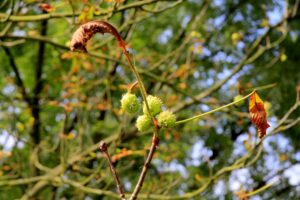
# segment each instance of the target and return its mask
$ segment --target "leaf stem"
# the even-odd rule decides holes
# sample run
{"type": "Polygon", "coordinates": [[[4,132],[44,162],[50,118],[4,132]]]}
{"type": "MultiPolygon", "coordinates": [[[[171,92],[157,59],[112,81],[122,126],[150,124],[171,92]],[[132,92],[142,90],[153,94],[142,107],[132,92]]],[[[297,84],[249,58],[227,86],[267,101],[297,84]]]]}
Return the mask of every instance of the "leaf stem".
{"type": "Polygon", "coordinates": [[[195,116],[193,117],[182,120],[176,122],[176,124],[180,124],[192,121],[192,120],[197,119],[202,117],[216,112],[231,106],[235,105],[237,103],[246,99],[257,90],[253,90],[252,92],[238,100],[225,105],[212,110],[195,116]]]}
{"type": "Polygon", "coordinates": [[[128,88],[128,92],[131,93],[132,93],[132,90],[137,86],[138,82],[136,81],[128,88]]]}
{"type": "Polygon", "coordinates": [[[270,84],[261,86],[253,88],[246,89],[246,91],[256,90],[257,91],[267,89],[274,87],[278,86],[277,85],[277,83],[272,83],[270,84]]]}

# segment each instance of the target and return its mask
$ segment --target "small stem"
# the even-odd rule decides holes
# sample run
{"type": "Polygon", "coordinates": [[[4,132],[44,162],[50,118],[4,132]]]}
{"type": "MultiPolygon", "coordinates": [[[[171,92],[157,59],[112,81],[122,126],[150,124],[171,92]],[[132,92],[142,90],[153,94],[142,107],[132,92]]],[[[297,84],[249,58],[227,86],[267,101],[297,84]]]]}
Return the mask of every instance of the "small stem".
{"type": "Polygon", "coordinates": [[[196,119],[200,118],[206,115],[208,115],[221,110],[228,107],[232,106],[241,101],[245,100],[247,98],[257,90],[255,90],[253,91],[249,94],[238,100],[230,103],[226,105],[222,106],[210,111],[200,114],[190,118],[175,122],[177,123],[175,124],[180,124],[188,122],[193,120],[196,119]]]}
{"type": "Polygon", "coordinates": [[[246,91],[256,90],[257,91],[267,89],[274,87],[278,86],[277,85],[277,83],[274,83],[266,85],[253,88],[246,89],[246,91]]]}
{"type": "Polygon", "coordinates": [[[157,138],[156,134],[153,134],[152,142],[148,156],[144,164],[143,169],[140,176],[135,188],[130,198],[130,200],[136,200],[139,192],[140,192],[141,189],[147,172],[150,166],[150,164],[156,149],[158,145],[159,141],[158,136],[157,138]]]}
{"type": "Polygon", "coordinates": [[[128,88],[128,92],[131,93],[132,93],[132,91],[138,84],[138,82],[136,81],[128,88]]]}
{"type": "Polygon", "coordinates": [[[137,70],[137,69],[133,63],[128,52],[124,46],[123,50],[126,58],[128,62],[131,69],[135,75],[139,86],[140,90],[141,93],[146,106],[147,111],[149,114],[152,120],[153,125],[155,126],[154,133],[156,136],[157,138],[158,136],[158,134],[157,121],[153,115],[152,117],[149,106],[147,99],[147,93],[141,78],[137,70]]]}
{"type": "Polygon", "coordinates": [[[150,113],[149,104],[148,106],[147,97],[147,93],[145,89],[144,85],[138,72],[134,64],[133,64],[129,54],[127,50],[125,49],[124,48],[124,53],[131,69],[136,77],[136,79],[137,79],[140,90],[141,93],[144,101],[145,102],[148,113],[150,113]]]}
{"type": "Polygon", "coordinates": [[[249,197],[259,193],[273,186],[278,180],[278,179],[274,181],[268,184],[267,184],[260,188],[256,190],[252,191],[248,193],[246,193],[246,197],[249,197]]]}
{"type": "Polygon", "coordinates": [[[107,149],[108,147],[106,143],[105,142],[101,142],[99,148],[101,152],[103,152],[107,160],[108,160],[109,166],[114,178],[117,185],[117,186],[120,196],[122,200],[127,200],[125,199],[125,195],[124,193],[118,177],[115,169],[113,165],[107,149]]]}

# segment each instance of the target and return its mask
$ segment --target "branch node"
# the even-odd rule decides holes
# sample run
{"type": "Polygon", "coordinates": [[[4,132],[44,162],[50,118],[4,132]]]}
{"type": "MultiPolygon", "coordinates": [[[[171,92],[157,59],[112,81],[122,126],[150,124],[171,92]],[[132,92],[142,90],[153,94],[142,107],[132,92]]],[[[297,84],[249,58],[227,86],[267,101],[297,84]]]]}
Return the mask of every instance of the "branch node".
{"type": "Polygon", "coordinates": [[[105,142],[101,141],[99,147],[100,151],[105,153],[106,151],[107,153],[108,146],[105,142]]]}

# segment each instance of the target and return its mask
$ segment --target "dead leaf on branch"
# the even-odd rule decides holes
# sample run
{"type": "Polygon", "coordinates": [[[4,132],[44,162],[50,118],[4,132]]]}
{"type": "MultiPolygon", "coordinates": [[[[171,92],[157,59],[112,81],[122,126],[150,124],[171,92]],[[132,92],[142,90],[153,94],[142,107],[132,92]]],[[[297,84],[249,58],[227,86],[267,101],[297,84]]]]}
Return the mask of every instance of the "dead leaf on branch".
{"type": "Polygon", "coordinates": [[[249,104],[249,110],[250,114],[251,122],[255,124],[258,130],[258,134],[259,138],[265,137],[267,128],[270,127],[267,121],[267,114],[264,105],[264,103],[257,93],[256,91],[251,94],[249,104]]]}
{"type": "Polygon", "coordinates": [[[104,21],[97,20],[95,21],[91,21],[86,23],[82,25],[75,31],[73,35],[70,43],[70,47],[71,51],[80,50],[87,52],[86,48],[86,44],[88,40],[90,40],[93,35],[97,33],[102,33],[100,34],[108,33],[112,35],[116,38],[119,43],[120,47],[126,52],[126,45],[116,28],[110,24],[104,21]]]}

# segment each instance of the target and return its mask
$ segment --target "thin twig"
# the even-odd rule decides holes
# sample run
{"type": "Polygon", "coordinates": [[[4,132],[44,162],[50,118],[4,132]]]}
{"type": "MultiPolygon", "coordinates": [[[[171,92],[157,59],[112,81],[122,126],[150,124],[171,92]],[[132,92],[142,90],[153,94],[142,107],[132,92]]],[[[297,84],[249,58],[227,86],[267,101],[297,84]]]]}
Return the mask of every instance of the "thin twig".
{"type": "Polygon", "coordinates": [[[4,51],[7,56],[9,60],[9,62],[14,72],[16,80],[16,83],[18,87],[19,88],[22,95],[22,97],[26,103],[30,106],[31,104],[31,100],[27,93],[25,86],[21,77],[21,75],[15,62],[15,60],[12,53],[10,52],[9,48],[3,46],[4,51]]]}
{"type": "Polygon", "coordinates": [[[129,93],[131,93],[138,84],[138,81],[136,81],[132,84],[131,85],[128,90],[129,93]]]}
{"type": "MultiPolygon", "coordinates": [[[[38,21],[48,19],[60,18],[64,18],[78,16],[82,13],[79,12],[73,13],[74,12],[58,13],[45,13],[37,15],[21,15],[23,16],[15,15],[11,15],[4,13],[0,12],[0,20],[12,21],[15,22],[15,21],[19,22],[38,21]]],[[[123,5],[114,10],[114,13],[121,12],[126,10],[138,8],[147,5],[153,4],[158,2],[158,0],[146,0],[142,1],[139,1],[131,3],[127,5],[123,5]]],[[[98,14],[94,13],[94,16],[106,16],[111,14],[112,10],[109,10],[107,11],[103,11],[98,14]]],[[[169,1],[174,1],[172,0],[159,0],[168,2],[169,1]]]]}
{"type": "Polygon", "coordinates": [[[272,41],[272,45],[263,47],[259,47],[262,41],[269,35],[271,31],[282,25],[287,19],[285,17],[284,19],[273,26],[268,28],[264,33],[264,34],[257,38],[249,48],[247,52],[244,56],[235,66],[232,70],[230,74],[223,79],[220,80],[210,87],[199,94],[194,97],[196,98],[192,99],[191,99],[179,104],[174,108],[172,109],[175,113],[194,104],[195,103],[195,99],[199,101],[200,100],[208,96],[218,90],[228,81],[244,67],[245,65],[253,62],[261,56],[265,52],[270,49],[275,47],[275,43],[277,45],[282,42],[285,38],[286,34],[283,34],[280,38],[273,42],[272,41]]]}
{"type": "Polygon", "coordinates": [[[221,110],[231,106],[236,105],[236,103],[240,102],[246,99],[255,92],[255,90],[253,91],[247,95],[240,99],[232,102],[223,106],[217,108],[213,110],[211,110],[207,112],[191,117],[187,119],[181,120],[176,122],[176,124],[180,124],[192,121],[192,120],[200,118],[209,114],[212,114],[213,113],[221,110]]]}
{"type": "Polygon", "coordinates": [[[100,151],[103,153],[104,153],[105,156],[108,161],[110,169],[116,182],[119,193],[122,200],[126,200],[125,197],[125,195],[120,182],[117,174],[115,169],[113,165],[109,154],[107,149],[108,147],[106,143],[105,142],[101,142],[99,146],[100,151]]]}
{"type": "MultiPolygon", "coordinates": [[[[147,112],[151,114],[148,103],[147,98],[147,93],[141,78],[137,70],[137,69],[133,63],[127,50],[125,48],[124,50],[124,54],[128,62],[130,67],[134,74],[137,80],[140,90],[142,96],[146,106],[147,112]]],[[[150,117],[152,117],[153,120],[153,116],[150,117]]],[[[154,123],[154,120],[153,121],[154,123]]]]}
{"type": "Polygon", "coordinates": [[[64,183],[76,188],[86,193],[101,195],[105,195],[106,196],[110,198],[108,199],[117,198],[118,198],[118,195],[116,193],[106,190],[99,189],[88,187],[81,183],[77,182],[73,180],[68,179],[62,176],[58,177],[56,177],[52,179],[54,181],[58,183],[64,183]]]}
{"type": "Polygon", "coordinates": [[[157,134],[153,134],[152,142],[148,156],[144,164],[143,169],[140,176],[135,188],[130,198],[130,200],[136,200],[139,193],[142,187],[145,177],[150,166],[150,163],[152,159],[159,142],[159,138],[155,135],[157,134]]]}

